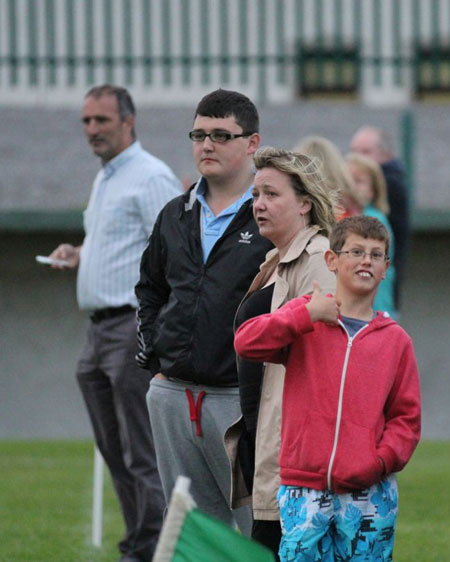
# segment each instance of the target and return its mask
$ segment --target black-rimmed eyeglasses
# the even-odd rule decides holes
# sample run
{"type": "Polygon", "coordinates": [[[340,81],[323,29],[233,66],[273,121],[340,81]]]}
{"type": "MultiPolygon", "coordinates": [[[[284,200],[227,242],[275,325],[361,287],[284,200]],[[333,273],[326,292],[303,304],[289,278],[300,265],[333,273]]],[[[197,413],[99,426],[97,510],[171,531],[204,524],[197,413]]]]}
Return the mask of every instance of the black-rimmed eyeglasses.
{"type": "Polygon", "coordinates": [[[388,258],[385,253],[378,251],[366,252],[358,248],[354,248],[346,251],[341,250],[339,251],[335,251],[336,254],[344,254],[354,259],[361,260],[367,255],[369,256],[372,261],[376,262],[380,262],[388,258]]]}
{"type": "Polygon", "coordinates": [[[220,130],[214,130],[208,133],[202,130],[194,130],[189,132],[189,138],[194,142],[203,142],[208,136],[212,142],[217,143],[224,143],[231,140],[238,138],[251,136],[252,133],[234,134],[226,131],[220,130]]]}

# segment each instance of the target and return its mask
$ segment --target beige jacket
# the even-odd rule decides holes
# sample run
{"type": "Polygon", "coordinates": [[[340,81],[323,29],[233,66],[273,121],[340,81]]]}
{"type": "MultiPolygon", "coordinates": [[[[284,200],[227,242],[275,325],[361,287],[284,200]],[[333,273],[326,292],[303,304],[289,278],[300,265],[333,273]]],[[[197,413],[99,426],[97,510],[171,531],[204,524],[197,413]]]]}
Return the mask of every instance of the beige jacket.
{"type": "MultiPolygon", "coordinates": [[[[278,459],[280,443],[282,394],[284,378],[284,366],[267,363],[264,371],[257,427],[254,483],[253,490],[253,499],[249,494],[244,482],[237,458],[237,444],[243,428],[243,418],[241,418],[226,431],[225,444],[232,468],[231,506],[234,508],[247,504],[252,500],[254,518],[260,520],[279,520],[279,514],[276,498],[276,494],[280,485],[278,459]]],[[[266,257],[266,261],[260,266],[260,271],[253,281],[246,296],[264,286],[274,270],[278,267],[271,307],[272,312],[290,299],[312,292],[313,281],[317,280],[320,284],[323,293],[335,293],[335,276],[328,269],[325,263],[323,254],[329,246],[328,239],[318,232],[318,227],[314,226],[301,231],[294,240],[284,258],[280,261],[277,249],[271,250],[266,257]]]]}

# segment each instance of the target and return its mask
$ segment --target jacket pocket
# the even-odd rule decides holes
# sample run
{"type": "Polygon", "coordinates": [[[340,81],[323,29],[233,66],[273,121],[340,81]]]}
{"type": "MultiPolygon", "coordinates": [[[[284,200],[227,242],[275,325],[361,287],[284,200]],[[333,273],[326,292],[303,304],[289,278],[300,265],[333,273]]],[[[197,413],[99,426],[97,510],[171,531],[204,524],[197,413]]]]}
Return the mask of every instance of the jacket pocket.
{"type": "Polygon", "coordinates": [[[382,468],[376,453],[376,445],[375,441],[374,430],[351,422],[347,420],[342,420],[340,428],[335,458],[332,470],[332,477],[333,487],[352,490],[365,489],[380,481],[382,476],[382,468]]]}
{"type": "Polygon", "coordinates": [[[330,419],[312,412],[307,412],[297,419],[294,424],[291,424],[283,430],[282,443],[281,462],[286,468],[302,472],[320,474],[326,474],[328,462],[332,446],[332,437],[334,434],[334,419],[330,419]]]}

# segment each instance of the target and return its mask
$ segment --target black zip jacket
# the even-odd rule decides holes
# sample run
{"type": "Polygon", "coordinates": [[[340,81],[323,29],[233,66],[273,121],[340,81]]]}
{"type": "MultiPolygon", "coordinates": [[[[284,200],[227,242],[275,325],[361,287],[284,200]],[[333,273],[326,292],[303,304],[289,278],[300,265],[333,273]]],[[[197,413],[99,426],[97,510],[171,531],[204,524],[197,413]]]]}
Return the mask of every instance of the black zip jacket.
{"type": "Polygon", "coordinates": [[[216,243],[207,260],[203,263],[200,226],[200,203],[196,200],[196,188],[170,201],[159,214],[147,247],[142,256],[139,282],[136,286],[136,293],[139,304],[138,313],[139,328],[140,358],[139,364],[146,367],[154,374],[160,372],[167,376],[209,386],[238,386],[233,339],[233,323],[236,310],[252,281],[272,244],[260,236],[252,214],[252,201],[244,203],[222,236],[216,243]]]}

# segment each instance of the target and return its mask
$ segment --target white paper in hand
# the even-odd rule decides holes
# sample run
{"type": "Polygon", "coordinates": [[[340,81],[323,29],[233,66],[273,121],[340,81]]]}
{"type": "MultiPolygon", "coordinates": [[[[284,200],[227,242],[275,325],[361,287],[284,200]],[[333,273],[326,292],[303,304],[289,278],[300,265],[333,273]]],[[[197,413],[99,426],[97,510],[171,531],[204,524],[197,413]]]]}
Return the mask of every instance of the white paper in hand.
{"type": "Polygon", "coordinates": [[[48,256],[37,255],[35,259],[36,259],[37,262],[42,264],[51,265],[68,266],[69,264],[68,262],[64,260],[60,260],[48,257],[48,256]]]}

